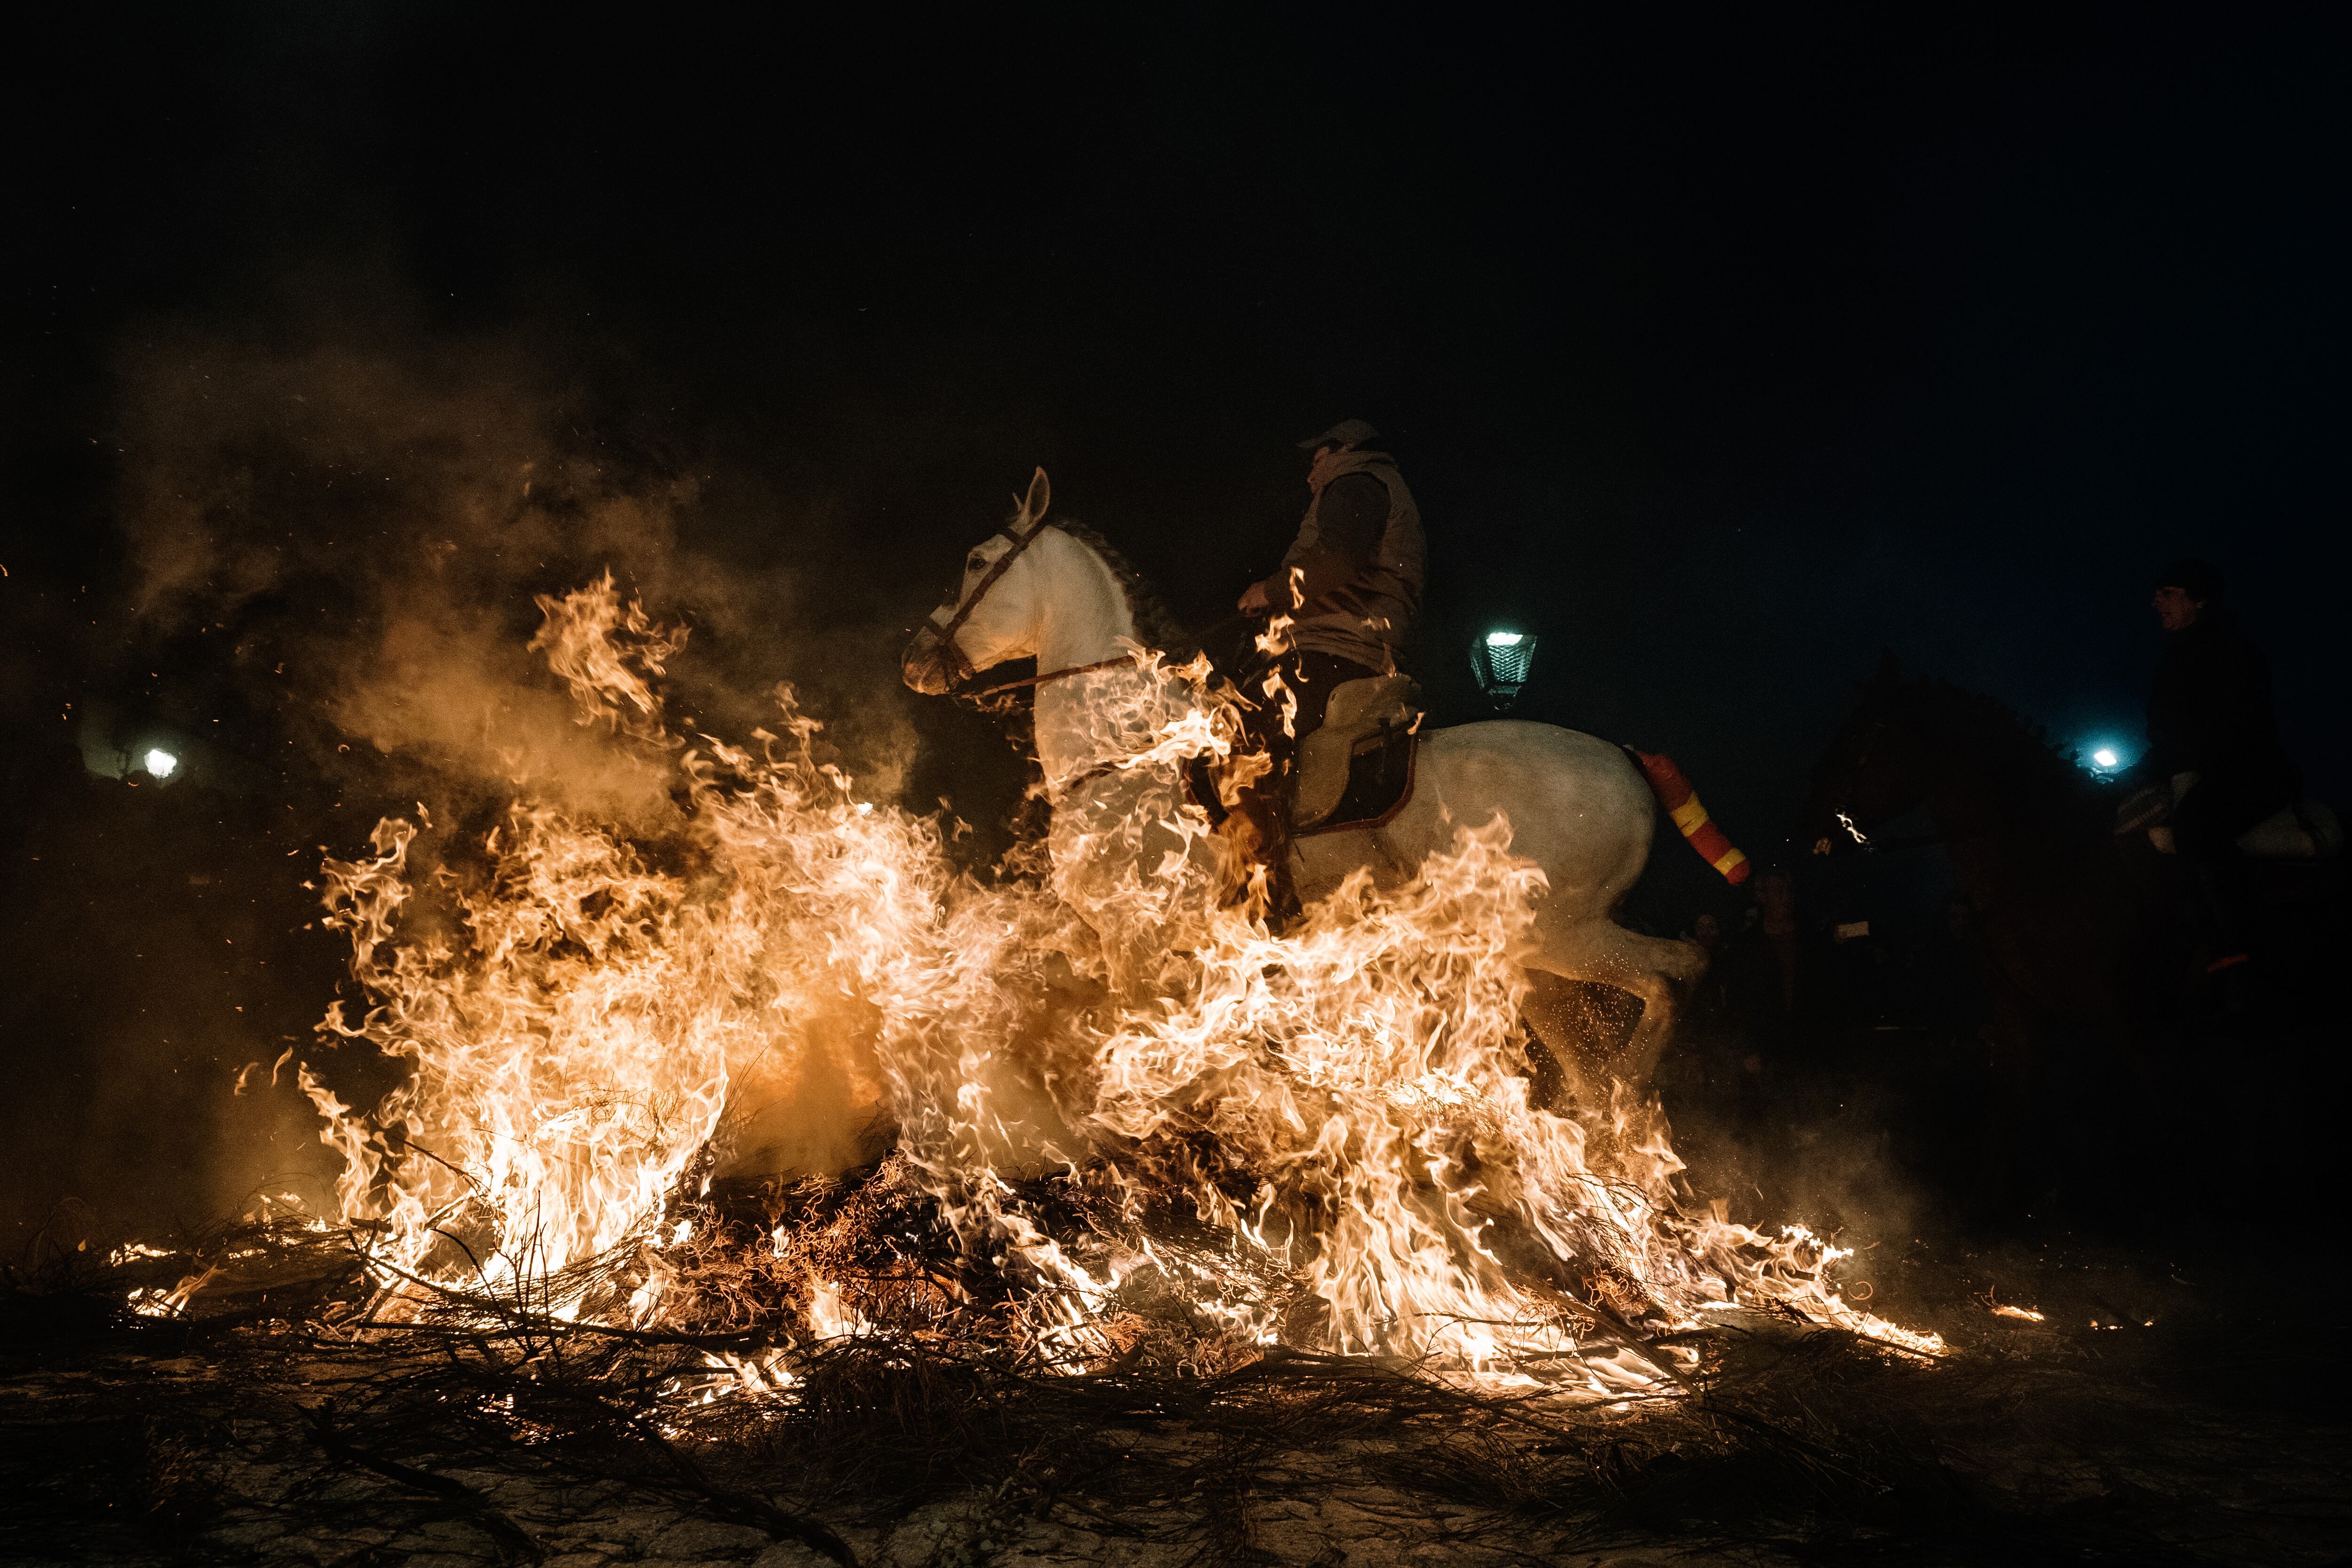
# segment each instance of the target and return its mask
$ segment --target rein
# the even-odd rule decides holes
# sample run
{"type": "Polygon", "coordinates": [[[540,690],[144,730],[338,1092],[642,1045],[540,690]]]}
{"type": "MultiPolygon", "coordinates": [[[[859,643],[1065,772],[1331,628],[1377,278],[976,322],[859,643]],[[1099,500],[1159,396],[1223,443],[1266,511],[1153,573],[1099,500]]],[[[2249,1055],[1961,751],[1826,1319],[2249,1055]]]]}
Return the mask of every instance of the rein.
{"type": "MultiPolygon", "coordinates": [[[[952,689],[971,680],[977,673],[953,639],[990,589],[1049,525],[1041,520],[1023,533],[1007,527],[996,531],[1012,542],[1012,547],[993,563],[945,623],[932,622],[934,638],[956,669],[950,695],[979,704],[1013,691],[1042,686],[1056,680],[1138,661],[1145,650],[1139,649],[1112,658],[1052,671],[974,690],[952,689]]],[[[1237,614],[1215,624],[1209,631],[1220,632],[1250,617],[1237,614]]]]}
{"type": "MultiPolygon", "coordinates": [[[[953,639],[990,589],[1049,525],[1041,519],[1023,533],[1007,527],[997,531],[1013,542],[1012,547],[995,561],[945,622],[931,622],[934,637],[957,671],[950,683],[950,696],[979,705],[1017,690],[1040,687],[1060,679],[1138,663],[1151,650],[1138,648],[1110,658],[1045,672],[976,690],[959,689],[977,673],[953,639]]],[[[1207,784],[1200,757],[1186,759],[1179,765],[1179,778],[1189,799],[1207,812],[1214,826],[1227,815],[1214,789],[1207,784]]],[[[1130,759],[1118,756],[1065,778],[1050,787],[1056,795],[1114,772],[1127,764],[1130,759]]],[[[1217,629],[1244,617],[1236,616],[1220,623],[1217,629]]]]}
{"type": "Polygon", "coordinates": [[[1990,831],[1984,827],[1972,829],[1966,833],[1949,837],[1932,832],[1892,839],[1876,839],[1865,835],[1844,813],[1838,813],[1839,821],[1859,847],[1873,854],[1890,854],[1937,844],[1948,845],[1990,831]]]}
{"type": "Polygon", "coordinates": [[[1113,668],[1139,661],[1145,650],[1139,650],[1084,665],[1058,669],[1022,679],[1006,682],[976,691],[958,691],[954,695],[973,701],[982,701],[1007,692],[1041,686],[1059,679],[1113,668]]]}
{"type": "MultiPolygon", "coordinates": [[[[956,684],[961,685],[977,674],[955,642],[955,637],[989,591],[1024,551],[1051,525],[1040,521],[1024,533],[1003,528],[997,531],[1012,541],[1012,547],[993,563],[945,623],[935,623],[934,637],[957,668],[956,684]]],[[[1008,692],[1041,686],[1059,679],[1132,663],[1141,658],[1141,649],[1108,659],[1046,672],[1020,680],[1005,682],[979,690],[950,690],[952,696],[981,703],[1008,692]]]]}
{"type": "MultiPolygon", "coordinates": [[[[1179,784],[1187,801],[1205,814],[1213,828],[1220,826],[1233,814],[1223,804],[1206,752],[1176,758],[1179,784]]],[[[1047,785],[1048,798],[1058,796],[1129,766],[1138,752],[1108,759],[1047,785]]]]}

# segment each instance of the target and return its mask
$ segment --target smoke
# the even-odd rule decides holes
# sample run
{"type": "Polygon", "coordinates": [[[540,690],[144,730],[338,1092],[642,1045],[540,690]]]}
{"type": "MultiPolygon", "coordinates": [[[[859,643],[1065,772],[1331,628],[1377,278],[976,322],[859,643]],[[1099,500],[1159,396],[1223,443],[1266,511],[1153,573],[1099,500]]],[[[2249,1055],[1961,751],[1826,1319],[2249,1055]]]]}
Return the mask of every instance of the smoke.
{"type": "MultiPolygon", "coordinates": [[[[551,804],[648,826],[667,811],[665,771],[602,745],[527,647],[539,594],[562,591],[609,570],[656,615],[691,626],[696,645],[677,673],[688,705],[681,720],[742,729],[772,712],[772,686],[796,679],[813,643],[871,647],[866,671],[887,671],[884,627],[840,624],[820,609],[825,594],[775,561],[822,521],[768,496],[754,477],[729,476],[726,506],[706,505],[710,455],[549,374],[521,348],[494,340],[367,349],[331,344],[281,349],[186,330],[144,342],[120,364],[123,525],[131,546],[135,611],[148,624],[230,632],[239,679],[278,713],[298,745],[372,752],[404,780],[477,797],[524,784],[551,804]]],[[[843,700],[831,741],[878,792],[895,791],[912,742],[899,703],[843,700]]]]}
{"type": "MultiPolygon", "coordinates": [[[[121,545],[121,596],[103,608],[114,667],[80,671],[70,710],[171,727],[197,748],[169,787],[91,776],[62,763],[18,814],[32,852],[0,911],[15,949],[71,957],[34,967],[0,1004],[0,1029],[26,1043],[25,1098],[2,1124],[9,1219],[31,1230],[67,1195],[131,1229],[204,1224],[257,1188],[318,1192],[333,1173],[309,1103],[270,1065],[289,1048],[315,1058],[314,1026],[348,981],[349,950],[318,923],[321,852],[353,854],[380,815],[426,813],[417,863],[464,879],[508,802],[520,797],[614,827],[657,851],[680,840],[676,755],[586,722],[563,682],[530,647],[543,595],[562,595],[611,572],[623,593],[686,634],[662,683],[670,731],[738,737],[777,721],[776,685],[789,682],[826,725],[819,753],[885,801],[902,788],[916,741],[896,670],[902,584],[826,494],[783,496],[755,461],[728,460],[639,369],[545,331],[461,337],[425,331],[380,291],[344,280],[345,296],[262,324],[157,323],[120,346],[104,447],[115,472],[108,510],[121,545]]],[[[786,1163],[825,1163],[854,1149],[856,1084],[819,1062],[742,1106],[752,1141],[786,1163]]],[[[388,1065],[329,1051],[328,1077],[364,1102],[387,1087],[388,1065]]],[[[418,931],[451,930],[452,910],[429,886],[412,911],[418,931]]]]}

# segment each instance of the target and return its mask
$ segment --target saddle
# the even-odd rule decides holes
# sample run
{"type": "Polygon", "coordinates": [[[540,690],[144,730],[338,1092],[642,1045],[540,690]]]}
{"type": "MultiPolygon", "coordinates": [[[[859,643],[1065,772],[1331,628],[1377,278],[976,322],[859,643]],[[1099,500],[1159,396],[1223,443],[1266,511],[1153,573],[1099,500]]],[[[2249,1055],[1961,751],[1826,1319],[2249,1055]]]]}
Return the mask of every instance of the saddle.
{"type": "Polygon", "coordinates": [[[1355,679],[1336,686],[1328,702],[1324,724],[1299,742],[1291,822],[1294,835],[1378,824],[1392,815],[1412,794],[1421,711],[1417,684],[1409,677],[1398,675],[1355,679]]]}
{"type": "MultiPolygon", "coordinates": [[[[2331,859],[2344,851],[2347,837],[2341,823],[2326,802],[2314,798],[2293,804],[2246,830],[2235,842],[2240,852],[2252,859],[2331,859]]],[[[2174,774],[2168,789],[2159,786],[2140,792],[2126,803],[2119,814],[2118,833],[2146,832],[2156,850],[2166,855],[2177,852],[2169,818],[2170,809],[2199,782],[2196,773],[2174,774]]]]}

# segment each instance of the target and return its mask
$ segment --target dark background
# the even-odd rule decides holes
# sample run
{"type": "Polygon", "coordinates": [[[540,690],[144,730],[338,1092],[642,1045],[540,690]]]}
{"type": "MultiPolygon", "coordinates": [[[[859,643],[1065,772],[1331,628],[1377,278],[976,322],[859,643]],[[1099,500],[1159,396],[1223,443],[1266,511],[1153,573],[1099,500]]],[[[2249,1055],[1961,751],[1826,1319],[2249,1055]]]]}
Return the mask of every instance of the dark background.
{"type": "MultiPolygon", "coordinates": [[[[65,1191],[194,1214],[296,1153],[308,1131],[291,1107],[223,1110],[231,1074],[308,1035],[337,972],[301,883],[322,841],[347,854],[412,773],[336,750],[335,647],[370,644],[421,540],[442,540],[471,597],[528,636],[531,594],[674,554],[711,568],[661,580],[690,619],[698,582],[750,584],[698,646],[736,687],[791,678],[874,748],[895,734],[909,802],[946,794],[989,834],[1018,794],[1019,762],[980,721],[897,689],[894,645],[1036,463],[1053,474],[1057,508],[1103,529],[1201,626],[1275,562],[1306,499],[1296,439],[1354,415],[1389,432],[1429,521],[1432,595],[1419,666],[1443,722],[1477,717],[1466,645],[1498,622],[1540,635],[1536,675],[1517,712],[1674,752],[1738,843],[1777,861],[1808,771],[1879,651],[2007,700],[2069,742],[2134,743],[2156,637],[2145,603],[2154,566],[2189,551],[2217,558],[2276,664],[2288,740],[2319,791],[2342,800],[2352,775],[2343,710],[2344,46],[2322,9],[2086,7],[1659,15],[1635,29],[1583,20],[1389,10],[887,14],[865,31],[789,10],[740,32],[686,16],[353,5],[77,9],[10,51],[0,693],[8,735],[5,909],[10,1217],[39,1215],[65,1191]],[[205,736],[205,765],[169,794],[84,774],[76,715],[96,712],[121,747],[150,732],[205,736]],[[529,460],[575,509],[492,563],[468,477],[529,460]],[[643,488],[670,498],[643,542],[562,520],[643,488]],[[262,538],[281,564],[232,581],[226,542],[262,538]],[[199,405],[230,410],[192,437],[173,420],[199,405]]],[[[1725,893],[1680,849],[1657,858],[1642,907],[1664,926],[1725,893]]]]}

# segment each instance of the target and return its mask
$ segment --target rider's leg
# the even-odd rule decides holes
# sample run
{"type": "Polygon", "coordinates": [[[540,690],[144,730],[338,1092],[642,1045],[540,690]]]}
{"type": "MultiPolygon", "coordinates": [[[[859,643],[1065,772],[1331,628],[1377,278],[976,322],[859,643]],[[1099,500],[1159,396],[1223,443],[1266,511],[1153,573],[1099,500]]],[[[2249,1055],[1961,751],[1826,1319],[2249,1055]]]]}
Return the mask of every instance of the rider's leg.
{"type": "Polygon", "coordinates": [[[1239,790],[1233,814],[1248,824],[1254,841],[1249,851],[1264,872],[1265,913],[1269,925],[1278,926],[1297,912],[1298,905],[1288,868],[1290,842],[1284,799],[1287,756],[1272,742],[1265,747],[1276,762],[1276,770],[1239,790]]]}
{"type": "MultiPolygon", "coordinates": [[[[1286,798],[1297,739],[1283,727],[1280,707],[1269,699],[1244,721],[1250,739],[1269,761],[1268,770],[1238,792],[1234,814],[1248,824],[1255,841],[1250,850],[1265,875],[1265,915],[1270,925],[1278,925],[1297,912],[1297,903],[1288,873],[1289,838],[1286,798]]],[[[1300,689],[1295,672],[1296,652],[1282,657],[1274,667],[1289,690],[1300,689]]]]}
{"type": "Polygon", "coordinates": [[[2294,800],[2298,782],[2285,765],[2221,769],[2200,778],[2174,808],[2171,824],[2177,847],[2195,891],[2199,919],[2211,963],[2223,969],[2245,963],[2249,941],[2244,858],[2235,843],[2240,836],[2294,800]]]}
{"type": "Polygon", "coordinates": [[[1297,696],[1298,709],[1294,724],[1300,740],[1323,725],[1331,694],[1338,686],[1352,680],[1375,677],[1381,672],[1351,659],[1315,650],[1300,650],[1286,658],[1285,674],[1297,696]]]}
{"type": "MultiPolygon", "coordinates": [[[[1289,840],[1285,800],[1297,739],[1283,726],[1279,699],[1259,699],[1260,705],[1244,721],[1250,739],[1269,762],[1268,770],[1238,792],[1234,814],[1248,824],[1255,840],[1250,850],[1265,875],[1265,916],[1270,925],[1277,925],[1296,912],[1297,902],[1287,872],[1289,840]]],[[[1287,689],[1295,692],[1300,688],[1295,673],[1296,651],[1278,658],[1273,668],[1287,689]]]]}
{"type": "Polygon", "coordinates": [[[1276,665],[1297,704],[1290,732],[1284,732],[1280,709],[1270,704],[1258,714],[1252,730],[1275,765],[1270,772],[1243,791],[1236,808],[1256,830],[1259,856],[1265,869],[1269,921],[1278,924],[1294,918],[1301,909],[1290,872],[1291,808],[1295,795],[1293,771],[1299,742],[1323,724],[1331,693],[1340,683],[1379,673],[1355,661],[1311,650],[1292,650],[1276,665]]]}

